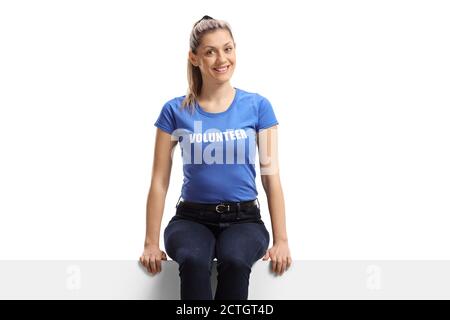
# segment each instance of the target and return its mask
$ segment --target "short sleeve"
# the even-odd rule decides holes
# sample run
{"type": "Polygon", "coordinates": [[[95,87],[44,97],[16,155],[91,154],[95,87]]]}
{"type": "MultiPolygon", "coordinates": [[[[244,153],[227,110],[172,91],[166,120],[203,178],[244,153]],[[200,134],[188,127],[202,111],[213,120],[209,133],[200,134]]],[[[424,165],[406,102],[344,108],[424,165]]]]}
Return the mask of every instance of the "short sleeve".
{"type": "Polygon", "coordinates": [[[261,130],[262,129],[268,128],[279,123],[275,115],[274,111],[270,102],[267,98],[263,97],[262,98],[259,103],[258,114],[258,120],[257,131],[261,130]]]}
{"type": "Polygon", "coordinates": [[[171,105],[167,102],[163,106],[159,115],[154,125],[164,131],[170,134],[171,134],[176,130],[176,126],[175,119],[171,105]]]}

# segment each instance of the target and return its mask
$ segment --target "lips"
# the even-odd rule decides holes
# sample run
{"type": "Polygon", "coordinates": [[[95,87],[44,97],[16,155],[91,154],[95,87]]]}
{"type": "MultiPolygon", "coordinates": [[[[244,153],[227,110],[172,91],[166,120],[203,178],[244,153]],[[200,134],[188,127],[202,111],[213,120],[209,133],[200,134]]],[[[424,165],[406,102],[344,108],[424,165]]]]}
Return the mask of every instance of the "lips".
{"type": "Polygon", "coordinates": [[[216,72],[220,73],[224,73],[229,70],[230,65],[226,65],[228,66],[216,67],[218,68],[213,68],[216,72]]]}

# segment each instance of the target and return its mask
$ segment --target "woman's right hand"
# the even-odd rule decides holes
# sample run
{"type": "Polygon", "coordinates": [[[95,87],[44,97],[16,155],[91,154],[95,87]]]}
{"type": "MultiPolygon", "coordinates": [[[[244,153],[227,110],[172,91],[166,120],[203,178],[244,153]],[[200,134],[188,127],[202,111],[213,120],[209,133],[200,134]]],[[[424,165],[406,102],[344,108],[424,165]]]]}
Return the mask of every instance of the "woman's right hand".
{"type": "Polygon", "coordinates": [[[167,260],[167,258],[166,253],[159,249],[160,248],[156,245],[146,245],[142,254],[140,258],[140,262],[150,273],[155,274],[161,272],[161,260],[167,260]]]}

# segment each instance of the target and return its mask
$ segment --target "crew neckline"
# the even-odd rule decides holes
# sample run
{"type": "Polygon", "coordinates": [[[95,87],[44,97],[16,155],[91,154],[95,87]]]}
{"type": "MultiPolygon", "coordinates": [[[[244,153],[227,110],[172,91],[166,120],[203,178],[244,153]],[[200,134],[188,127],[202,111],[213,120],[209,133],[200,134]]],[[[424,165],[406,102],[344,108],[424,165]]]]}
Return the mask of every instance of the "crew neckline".
{"type": "Polygon", "coordinates": [[[211,117],[215,117],[223,115],[229,112],[235,105],[238,97],[239,91],[239,89],[235,87],[233,87],[235,90],[235,94],[233,99],[231,103],[228,108],[224,111],[215,113],[206,111],[199,105],[198,101],[196,101],[195,106],[197,111],[202,114],[211,117]]]}

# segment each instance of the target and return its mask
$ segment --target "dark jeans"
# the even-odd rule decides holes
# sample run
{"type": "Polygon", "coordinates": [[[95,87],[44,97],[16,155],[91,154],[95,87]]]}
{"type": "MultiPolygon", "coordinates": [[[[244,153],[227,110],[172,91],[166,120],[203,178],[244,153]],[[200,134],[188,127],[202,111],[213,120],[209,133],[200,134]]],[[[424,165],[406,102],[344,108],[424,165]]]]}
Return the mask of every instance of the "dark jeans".
{"type": "Polygon", "coordinates": [[[164,231],[164,244],[168,256],[178,263],[181,286],[181,300],[212,300],[211,281],[211,270],[213,258],[217,258],[217,287],[214,299],[219,300],[227,300],[231,299],[242,300],[248,299],[249,278],[253,264],[264,256],[268,248],[270,237],[260,215],[260,210],[258,206],[242,209],[238,212],[219,213],[194,209],[189,209],[179,205],[176,210],[176,214],[169,222],[164,231]]]}

